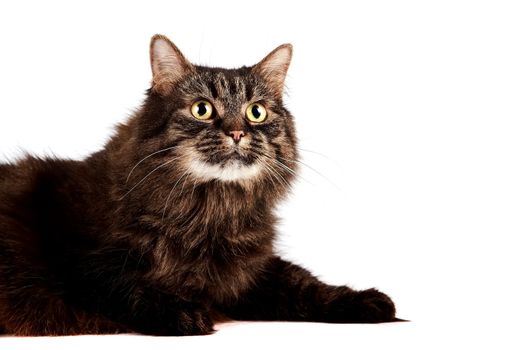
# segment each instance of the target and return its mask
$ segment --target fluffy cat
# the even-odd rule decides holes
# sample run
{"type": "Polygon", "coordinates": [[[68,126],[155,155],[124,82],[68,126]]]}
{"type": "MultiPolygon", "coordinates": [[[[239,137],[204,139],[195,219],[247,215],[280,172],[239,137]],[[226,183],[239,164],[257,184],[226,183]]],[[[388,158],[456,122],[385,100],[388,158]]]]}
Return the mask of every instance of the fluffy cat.
{"type": "Polygon", "coordinates": [[[150,51],[153,80],[142,107],[126,124],[119,125],[116,133],[102,150],[81,161],[28,157],[13,164],[0,164],[0,329],[6,333],[25,336],[87,334],[130,332],[154,335],[192,335],[212,333],[214,322],[228,320],[281,320],[350,323],[362,322],[371,323],[395,321],[395,307],[389,297],[374,289],[357,291],[345,286],[326,285],[302,268],[277,256],[272,248],[276,233],[274,208],[288,193],[295,174],[298,156],[293,118],[283,104],[282,97],[285,78],[292,54],[292,45],[279,46],[255,66],[236,69],[209,68],[190,64],[169,38],[157,34],[152,38],[150,51]]]}

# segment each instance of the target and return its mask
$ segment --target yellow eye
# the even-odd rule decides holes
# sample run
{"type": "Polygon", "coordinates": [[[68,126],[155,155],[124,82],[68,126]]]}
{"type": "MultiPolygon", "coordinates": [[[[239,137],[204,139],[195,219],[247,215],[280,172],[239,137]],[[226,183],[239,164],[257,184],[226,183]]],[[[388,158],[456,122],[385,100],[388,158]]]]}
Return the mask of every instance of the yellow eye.
{"type": "Polygon", "coordinates": [[[213,107],[209,101],[205,100],[200,100],[192,104],[191,111],[192,115],[197,119],[202,120],[206,120],[210,118],[211,118],[213,111],[213,107]]]}
{"type": "Polygon", "coordinates": [[[252,103],[247,107],[246,112],[246,116],[249,121],[256,123],[260,123],[266,120],[267,116],[267,112],[265,107],[262,105],[258,103],[252,103]]]}

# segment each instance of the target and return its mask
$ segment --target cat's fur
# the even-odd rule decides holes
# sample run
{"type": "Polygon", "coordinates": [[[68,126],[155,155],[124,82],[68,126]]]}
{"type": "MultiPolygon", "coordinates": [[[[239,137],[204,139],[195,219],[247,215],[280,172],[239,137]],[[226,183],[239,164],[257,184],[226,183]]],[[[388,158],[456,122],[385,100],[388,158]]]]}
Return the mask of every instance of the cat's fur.
{"type": "Polygon", "coordinates": [[[130,332],[158,335],[212,334],[214,322],[228,319],[251,320],[286,320],[332,322],[382,322],[395,320],[395,305],[386,295],[375,290],[355,291],[345,286],[330,286],[321,282],[304,269],[276,256],[273,249],[276,218],[273,208],[285,197],[294,178],[298,158],[293,118],[283,105],[282,92],[292,50],[290,45],[281,45],[255,66],[236,69],[211,68],[192,65],[166,37],[156,34],[151,43],[153,81],[143,106],[126,124],[119,126],[116,133],[102,150],[81,161],[28,157],[13,164],[0,164],[0,330],[14,335],[55,335],[130,332]],[[217,110],[210,121],[196,120],[189,112],[192,101],[208,99],[217,110]],[[266,106],[269,116],[266,122],[256,125],[245,120],[244,111],[249,102],[260,102],[266,106]],[[246,133],[237,146],[229,135],[234,129],[246,133]]]}

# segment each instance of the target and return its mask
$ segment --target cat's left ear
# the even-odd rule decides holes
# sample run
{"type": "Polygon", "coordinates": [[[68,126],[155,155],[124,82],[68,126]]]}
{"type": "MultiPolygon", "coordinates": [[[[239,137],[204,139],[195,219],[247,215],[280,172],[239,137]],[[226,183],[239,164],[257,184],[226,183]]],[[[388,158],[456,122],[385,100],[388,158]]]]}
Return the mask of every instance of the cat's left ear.
{"type": "Polygon", "coordinates": [[[152,37],[150,45],[150,56],[153,78],[152,83],[152,87],[154,90],[162,95],[166,95],[170,93],[174,85],[181,80],[187,75],[194,71],[194,68],[188,60],[183,55],[179,49],[164,35],[158,34],[152,37]]]}
{"type": "Polygon", "coordinates": [[[276,95],[277,97],[281,97],[284,89],[284,85],[286,74],[290,64],[292,56],[293,48],[291,44],[283,44],[276,48],[261,61],[252,68],[253,72],[261,76],[267,83],[276,95]]]}

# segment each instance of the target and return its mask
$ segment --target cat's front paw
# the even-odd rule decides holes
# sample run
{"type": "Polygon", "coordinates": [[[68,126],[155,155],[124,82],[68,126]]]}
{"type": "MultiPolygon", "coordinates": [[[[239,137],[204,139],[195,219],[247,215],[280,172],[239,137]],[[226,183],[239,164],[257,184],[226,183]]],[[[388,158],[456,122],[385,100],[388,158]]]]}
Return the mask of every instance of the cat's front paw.
{"type": "Polygon", "coordinates": [[[207,311],[198,310],[186,310],[179,313],[176,326],[178,335],[206,335],[210,334],[214,332],[213,323],[207,311]]]}
{"type": "Polygon", "coordinates": [[[192,305],[187,305],[183,308],[179,306],[177,310],[166,308],[168,310],[161,311],[155,315],[150,313],[149,316],[136,317],[132,322],[132,330],[142,334],[160,336],[177,336],[206,335],[214,333],[213,322],[208,311],[204,308],[196,307],[192,305]]]}
{"type": "Polygon", "coordinates": [[[348,289],[346,293],[344,293],[330,303],[325,311],[325,321],[329,322],[344,323],[375,323],[395,321],[395,306],[392,300],[385,294],[375,289],[370,289],[362,291],[352,291],[348,289]]]}

